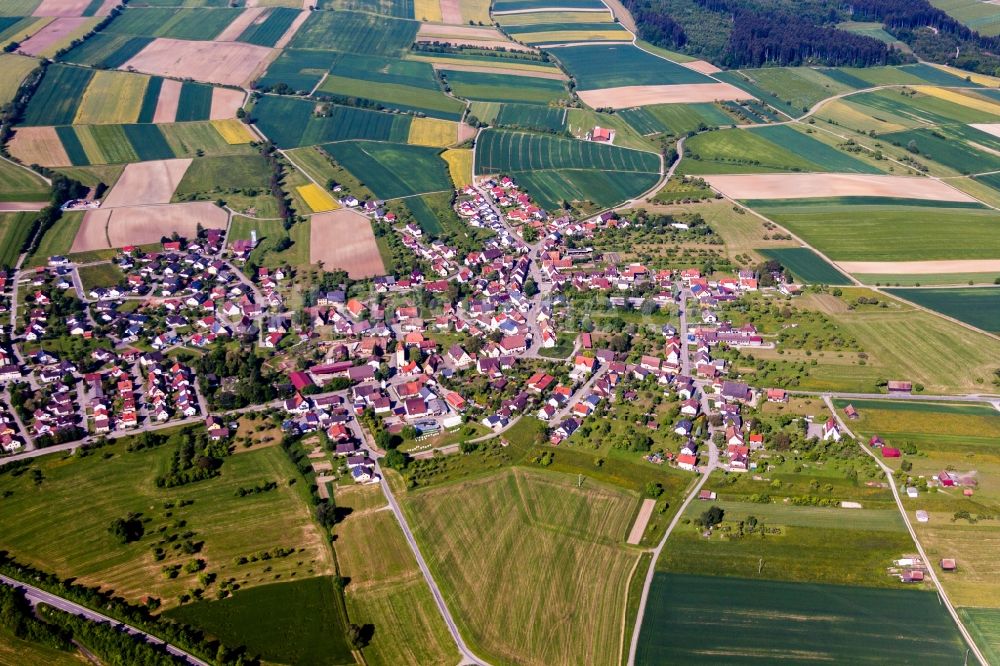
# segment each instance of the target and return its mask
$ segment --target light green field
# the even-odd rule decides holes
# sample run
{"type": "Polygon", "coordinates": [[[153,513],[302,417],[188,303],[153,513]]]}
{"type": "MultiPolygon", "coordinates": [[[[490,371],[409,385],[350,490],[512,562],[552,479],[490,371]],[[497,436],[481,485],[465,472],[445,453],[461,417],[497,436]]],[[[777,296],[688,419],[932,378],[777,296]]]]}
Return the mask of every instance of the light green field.
{"type": "Polygon", "coordinates": [[[22,201],[26,202],[39,201],[46,201],[49,196],[49,187],[39,176],[27,169],[12,163],[4,159],[0,159],[0,201],[22,201]]]}
{"type": "Polygon", "coordinates": [[[89,290],[93,288],[114,286],[124,282],[124,273],[113,263],[84,266],[78,269],[81,281],[85,290],[89,290]]]}
{"type": "Polygon", "coordinates": [[[145,75],[112,71],[97,71],[89,84],[77,110],[74,124],[103,124],[134,123],[138,118],[143,102],[143,97],[150,78],[145,75]]]}
{"type": "Polygon", "coordinates": [[[80,211],[64,213],[56,223],[43,235],[36,252],[31,255],[26,262],[26,266],[40,266],[47,263],[48,257],[56,255],[64,256],[68,254],[81,224],[84,213],[80,211]]]}
{"type": "Polygon", "coordinates": [[[812,375],[803,382],[802,387],[820,390],[873,390],[876,378],[901,378],[924,385],[928,393],[982,392],[990,390],[990,383],[1000,355],[1000,341],[867,289],[844,289],[845,296],[852,299],[858,296],[877,297],[889,307],[867,306],[850,311],[845,300],[828,295],[806,295],[799,303],[805,307],[823,312],[857,340],[868,355],[867,365],[838,364],[834,354],[826,354],[812,375]]]}
{"type": "Polygon", "coordinates": [[[452,610],[464,638],[474,650],[489,660],[525,664],[616,663],[622,656],[622,625],[627,588],[638,554],[622,546],[628,529],[637,503],[637,496],[588,481],[578,489],[576,477],[515,469],[484,478],[412,493],[403,499],[403,507],[423,553],[452,610]],[[594,575],[600,575],[601,585],[594,585],[594,575]]]}
{"type": "Polygon", "coordinates": [[[843,205],[805,205],[799,206],[762,207],[758,209],[762,214],[783,226],[832,259],[846,261],[893,261],[961,259],[990,259],[1000,256],[1000,237],[997,233],[1000,215],[992,210],[895,206],[843,205]]]}
{"type": "Polygon", "coordinates": [[[22,247],[29,235],[36,213],[21,213],[0,213],[0,266],[13,268],[16,263],[22,247]]]}
{"type": "Polygon", "coordinates": [[[11,54],[2,54],[0,58],[0,105],[4,105],[10,102],[15,96],[20,85],[26,76],[37,67],[37,61],[29,57],[11,54]]]}
{"type": "Polygon", "coordinates": [[[363,651],[366,662],[372,666],[408,663],[453,665],[458,658],[458,653],[393,513],[387,510],[387,503],[379,486],[349,486],[335,490],[336,505],[352,510],[347,518],[336,527],[338,562],[341,574],[351,580],[345,591],[349,614],[355,623],[371,623],[375,625],[374,639],[363,651]]]}
{"type": "Polygon", "coordinates": [[[0,666],[81,666],[92,663],[79,652],[65,652],[36,643],[20,639],[3,632],[0,636],[0,666]]]}
{"type": "MultiPolygon", "coordinates": [[[[914,548],[899,514],[891,509],[875,510],[824,509],[753,503],[697,502],[690,505],[657,563],[657,570],[693,574],[709,572],[717,575],[801,582],[851,584],[878,587],[900,587],[899,579],[886,576],[885,569],[891,562],[914,548]],[[703,537],[699,528],[691,522],[713,504],[725,509],[724,522],[709,538],[703,537]],[[740,520],[748,527],[750,515],[779,532],[761,535],[759,531],[738,536],[740,520]],[[836,550],[829,547],[831,541],[838,543],[836,550]]],[[[713,477],[708,486],[725,493],[726,484],[713,477]]]]}
{"type": "Polygon", "coordinates": [[[0,489],[12,492],[0,505],[0,519],[5,525],[3,544],[17,559],[65,577],[77,577],[81,583],[109,588],[134,603],[149,594],[163,598],[164,606],[176,605],[178,594],[197,586],[195,575],[183,573],[171,580],[160,573],[165,564],[184,564],[194,558],[166,543],[167,559],[157,563],[152,554],[160,526],[166,534],[191,531],[191,539],[205,544],[196,556],[206,561],[206,569],[222,579],[233,577],[245,588],[269,582],[297,571],[301,577],[333,573],[331,553],[319,529],[313,525],[305,484],[287,485],[296,472],[282,450],[276,447],[237,454],[225,459],[220,477],[168,490],[157,489],[153,480],[166,470],[176,445],[171,442],[155,449],[129,453],[121,442],[83,459],[54,455],[36,460],[45,480],[37,488],[28,474],[0,476],[0,489]],[[123,546],[107,531],[110,521],[136,511],[151,520],[145,526],[146,537],[123,546]],[[305,549],[293,557],[236,565],[233,558],[281,546],[305,549]],[[262,495],[237,498],[236,489],[274,480],[279,487],[262,495]],[[164,501],[193,500],[189,507],[164,509],[164,501]],[[186,521],[182,530],[176,521],[186,521]]]}

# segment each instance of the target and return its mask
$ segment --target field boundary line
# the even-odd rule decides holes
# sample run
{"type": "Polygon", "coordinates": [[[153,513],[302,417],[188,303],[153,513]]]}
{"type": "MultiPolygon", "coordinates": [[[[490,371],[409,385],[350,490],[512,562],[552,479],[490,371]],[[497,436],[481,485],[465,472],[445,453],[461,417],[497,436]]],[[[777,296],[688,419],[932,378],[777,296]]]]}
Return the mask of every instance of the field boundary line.
{"type": "Polygon", "coordinates": [[[701,474],[694,486],[689,492],[668,526],[661,540],[652,552],[652,556],[644,584],[636,617],[636,621],[632,635],[627,666],[635,666],[636,654],[648,597],[656,571],[656,563],[670,535],[680,520],[687,508],[695,498],[705,484],[716,466],[713,461],[701,474]]]}
{"type": "Polygon", "coordinates": [[[941,583],[912,525],[908,515],[902,503],[892,469],[882,462],[848,427],[834,407],[830,395],[826,393],[823,397],[825,403],[842,430],[854,439],[862,450],[875,461],[885,474],[896,503],[897,508],[902,517],[913,542],[926,566],[928,573],[936,588],[939,598],[944,604],[964,639],[979,662],[984,666],[988,666],[988,662],[962,621],[941,583]]]}

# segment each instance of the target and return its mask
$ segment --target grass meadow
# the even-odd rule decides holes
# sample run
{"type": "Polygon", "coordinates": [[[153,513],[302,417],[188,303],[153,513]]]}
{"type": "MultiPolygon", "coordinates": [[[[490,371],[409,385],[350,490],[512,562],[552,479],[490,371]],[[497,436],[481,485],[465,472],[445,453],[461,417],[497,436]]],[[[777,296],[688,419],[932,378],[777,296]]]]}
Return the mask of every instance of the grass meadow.
{"type": "Polygon", "coordinates": [[[222,600],[198,602],[168,611],[167,617],[198,627],[228,645],[244,645],[250,657],[256,655],[268,663],[287,664],[322,664],[335,665],[356,663],[345,636],[346,622],[338,594],[330,577],[315,577],[293,581],[269,584],[235,592],[231,597],[222,600]]]}
{"type": "Polygon", "coordinates": [[[40,177],[29,170],[5,160],[0,160],[0,201],[47,201],[49,197],[49,187],[40,177]]]}
{"type": "Polygon", "coordinates": [[[101,585],[134,602],[149,594],[162,598],[165,608],[177,605],[179,595],[199,586],[196,575],[182,572],[173,579],[160,572],[167,565],[183,565],[196,557],[205,561],[205,569],[222,580],[232,577],[243,589],[294,577],[329,575],[333,570],[332,555],[319,529],[313,522],[305,484],[287,484],[297,473],[281,449],[271,448],[236,454],[225,460],[220,477],[168,490],[156,488],[155,477],[166,470],[176,442],[153,449],[130,453],[122,441],[86,457],[53,455],[37,459],[31,466],[41,471],[44,480],[37,487],[28,476],[0,475],[0,489],[9,494],[0,505],[0,520],[5,524],[3,546],[20,560],[88,585],[101,585]],[[146,534],[137,541],[123,546],[107,531],[111,521],[133,512],[141,514],[146,534]],[[237,565],[234,558],[281,546],[298,550],[290,557],[237,565]],[[265,494],[237,498],[236,489],[259,484],[275,480],[279,487],[265,494]],[[196,556],[183,553],[179,546],[187,539],[202,544],[196,556]],[[163,545],[166,559],[156,561],[153,549],[163,537],[171,540],[163,545]],[[180,508],[181,499],[191,504],[180,508]]]}
{"type": "Polygon", "coordinates": [[[32,223],[37,214],[33,212],[21,212],[17,213],[0,213],[0,266],[11,268],[16,264],[23,245],[31,231],[32,223]]]}
{"type": "Polygon", "coordinates": [[[577,477],[516,469],[488,477],[410,493],[403,500],[404,511],[469,646],[489,660],[527,664],[614,663],[621,657],[626,592],[639,554],[622,545],[639,501],[636,495],[589,481],[577,488],[577,477]],[[594,576],[600,576],[601,585],[594,585],[594,576]]]}
{"type": "Polygon", "coordinates": [[[338,506],[350,512],[335,529],[338,563],[341,575],[349,580],[345,593],[349,614],[353,622],[374,624],[373,640],[363,651],[365,661],[372,666],[391,666],[404,663],[452,665],[458,660],[458,652],[394,515],[389,509],[379,486],[349,486],[335,489],[334,498],[338,506]]]}
{"type": "Polygon", "coordinates": [[[798,279],[808,283],[834,285],[845,285],[851,283],[849,278],[827,262],[814,251],[808,248],[773,248],[759,250],[760,253],[767,257],[778,261],[798,279]]]}

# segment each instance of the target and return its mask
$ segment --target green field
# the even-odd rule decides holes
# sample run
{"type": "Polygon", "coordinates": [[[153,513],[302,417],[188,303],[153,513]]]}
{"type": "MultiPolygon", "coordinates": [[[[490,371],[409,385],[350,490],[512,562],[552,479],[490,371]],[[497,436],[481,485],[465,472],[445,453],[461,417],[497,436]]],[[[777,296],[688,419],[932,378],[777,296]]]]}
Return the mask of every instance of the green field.
{"type": "Polygon", "coordinates": [[[433,68],[430,64],[382,57],[342,54],[337,56],[329,74],[317,90],[317,96],[331,95],[335,97],[361,98],[374,100],[389,108],[420,112],[433,117],[455,120],[459,120],[465,107],[464,103],[444,94],[436,80],[433,68]]]}
{"type": "Polygon", "coordinates": [[[616,663],[620,660],[625,594],[638,553],[622,546],[638,503],[635,495],[589,481],[578,487],[576,476],[513,469],[492,476],[407,494],[402,503],[415,536],[469,646],[487,660],[523,664],[616,663]],[[594,576],[600,576],[600,585],[594,585],[594,576]]]}
{"type": "Polygon", "coordinates": [[[263,96],[254,107],[254,116],[261,131],[280,147],[289,148],[320,144],[336,141],[360,139],[406,143],[412,118],[404,115],[384,113],[351,107],[330,105],[328,116],[318,116],[314,114],[316,103],[307,101],[273,96],[263,96]]]}
{"type": "Polygon", "coordinates": [[[806,204],[800,207],[787,206],[758,208],[759,212],[787,228],[834,261],[891,261],[959,259],[988,259],[1000,256],[1000,238],[996,232],[1000,217],[995,211],[958,208],[939,208],[903,206],[835,206],[806,204]]]}
{"type": "Polygon", "coordinates": [[[453,94],[469,100],[495,102],[548,104],[568,97],[565,83],[560,80],[545,78],[453,70],[444,69],[440,72],[445,76],[453,94]]]}
{"type": "Polygon", "coordinates": [[[631,44],[602,45],[596,44],[555,49],[550,53],[559,60],[576,81],[578,90],[586,90],[625,86],[711,83],[712,79],[693,70],[642,50],[631,44]]]}
{"type": "Polygon", "coordinates": [[[109,287],[124,283],[124,273],[119,269],[117,265],[112,263],[84,266],[79,268],[79,274],[84,290],[88,291],[94,288],[109,287]]]}
{"type": "Polygon", "coordinates": [[[895,145],[906,147],[910,152],[917,151],[915,155],[917,159],[933,160],[962,174],[966,174],[1000,170],[1000,156],[995,154],[1000,143],[997,138],[969,127],[939,127],[934,129],[916,129],[882,135],[880,138],[895,145]],[[976,148],[972,142],[986,149],[976,148]]]}
{"type": "Polygon", "coordinates": [[[112,34],[120,34],[145,37],[157,37],[187,40],[211,40],[218,36],[244,9],[228,8],[128,8],[103,31],[112,34]]]}
{"type": "Polygon", "coordinates": [[[327,72],[336,55],[328,51],[316,50],[284,49],[269,67],[264,75],[256,81],[256,87],[264,89],[282,84],[289,86],[293,91],[306,92],[311,91],[327,72]]]}
{"type": "Polygon", "coordinates": [[[211,117],[211,108],[214,89],[210,86],[186,81],[182,85],[175,118],[176,122],[207,120],[211,117]]]}
{"type": "Polygon", "coordinates": [[[739,70],[722,78],[755,94],[758,98],[793,116],[799,115],[802,110],[809,108],[823,99],[855,89],[855,87],[832,79],[824,74],[822,70],[805,67],[775,67],[768,68],[739,70]]]}
{"type": "Polygon", "coordinates": [[[266,160],[260,154],[251,156],[231,157],[197,158],[193,160],[174,192],[175,199],[192,194],[203,194],[248,188],[260,190],[268,187],[270,172],[266,160]]]}
{"type": "Polygon", "coordinates": [[[0,213],[0,266],[7,268],[13,268],[24,244],[31,230],[32,222],[38,213],[20,212],[18,213],[0,213]]]}
{"type": "Polygon", "coordinates": [[[656,573],[640,637],[636,663],[645,665],[662,664],[760,663],[813,664],[819,661],[859,664],[884,664],[960,663],[965,650],[960,635],[948,615],[932,593],[912,590],[882,590],[848,586],[769,582],[734,578],[656,573]]]}
{"type": "Polygon", "coordinates": [[[220,477],[171,489],[157,489],[154,478],[167,471],[178,437],[157,448],[128,453],[123,440],[87,457],[53,455],[37,459],[32,466],[40,469],[44,480],[39,487],[28,476],[0,475],[0,489],[11,492],[0,505],[0,518],[5,526],[3,544],[17,559],[87,585],[100,585],[135,603],[148,594],[161,597],[166,608],[178,604],[178,595],[198,586],[197,576],[182,572],[173,579],[160,574],[163,565],[184,565],[194,557],[179,549],[185,538],[203,543],[197,557],[205,560],[205,570],[216,574],[220,582],[231,576],[244,589],[289,578],[328,575],[334,571],[329,545],[313,522],[306,484],[287,485],[286,481],[297,473],[285,454],[278,446],[233,455],[224,461],[220,477]],[[137,511],[147,520],[144,537],[123,546],[107,530],[112,520],[137,511]],[[234,558],[278,547],[304,548],[294,556],[238,565],[234,558]],[[280,482],[276,489],[261,495],[239,498],[235,490],[272,480],[280,482]],[[172,535],[163,561],[154,560],[154,549],[160,540],[172,535]],[[180,499],[192,502],[188,507],[176,506],[180,499]]]}
{"type": "Polygon", "coordinates": [[[12,163],[4,159],[0,159],[0,201],[47,201],[49,197],[49,186],[37,175],[27,169],[12,163]]]}
{"type": "Polygon", "coordinates": [[[63,214],[57,222],[45,232],[42,238],[37,251],[30,256],[26,262],[26,266],[41,266],[47,263],[48,257],[57,255],[64,256],[69,253],[83,218],[83,212],[71,212],[63,214]]]}
{"type": "Polygon", "coordinates": [[[353,141],[328,144],[322,148],[381,199],[389,199],[454,189],[445,163],[439,156],[440,149],[417,146],[388,144],[376,142],[353,141]]]}
{"type": "Polygon", "coordinates": [[[476,145],[476,169],[479,174],[511,174],[545,208],[554,209],[563,201],[591,201],[603,207],[637,195],[653,186],[659,179],[659,159],[655,154],[602,144],[557,137],[551,135],[488,129],[480,135],[476,145]]]}
{"type": "Polygon", "coordinates": [[[116,68],[123,65],[152,41],[153,37],[141,37],[124,34],[114,34],[106,32],[101,32],[92,36],[68,52],[64,57],[66,61],[78,64],[89,65],[100,68],[116,68]]]}
{"type": "Polygon", "coordinates": [[[238,37],[238,41],[245,42],[261,46],[273,47],[276,43],[287,31],[300,12],[295,9],[278,7],[270,10],[263,21],[250,26],[238,37]]]}
{"type": "Polygon", "coordinates": [[[806,134],[783,125],[746,130],[742,129],[726,129],[705,133],[691,138],[684,145],[685,157],[679,168],[683,173],[694,174],[724,173],[809,172],[834,172],[881,173],[878,169],[806,134]]]}
{"type": "Polygon", "coordinates": [[[850,279],[809,248],[772,248],[756,250],[761,254],[769,258],[777,260],[799,280],[807,283],[835,285],[842,285],[851,284],[850,279]]]}
{"type": "Polygon", "coordinates": [[[77,67],[53,65],[48,68],[42,81],[32,98],[25,113],[23,124],[31,126],[56,125],[68,125],[73,123],[77,109],[85,91],[94,75],[93,71],[77,67]]]}
{"type": "Polygon", "coordinates": [[[349,10],[355,10],[399,18],[414,18],[414,0],[318,0],[317,5],[324,9],[349,10]]]}
{"type": "Polygon", "coordinates": [[[989,663],[997,663],[1000,659],[1000,609],[988,608],[961,608],[957,611],[973,638],[984,654],[989,663]]]}
{"type": "Polygon", "coordinates": [[[548,130],[555,132],[561,131],[566,126],[566,110],[535,105],[517,104],[502,104],[495,120],[498,125],[524,129],[531,129],[543,131],[548,130]]]}
{"type": "Polygon", "coordinates": [[[419,24],[415,21],[350,11],[323,11],[312,13],[293,38],[289,46],[298,49],[320,49],[367,55],[400,55],[413,43],[419,24]]]}
{"type": "Polygon", "coordinates": [[[911,289],[888,289],[889,293],[921,306],[990,332],[1000,332],[1000,288],[913,288],[911,289]]]}
{"type": "Polygon", "coordinates": [[[598,169],[610,172],[659,173],[659,157],[652,153],[626,149],[604,144],[557,137],[551,135],[499,130],[488,130],[481,133],[476,145],[476,165],[478,173],[505,173],[516,170],[521,171],[555,169],[598,169]]]}
{"type": "Polygon", "coordinates": [[[335,529],[340,574],[351,581],[344,591],[351,621],[374,624],[373,640],[363,651],[365,662],[372,666],[393,666],[397,664],[445,665],[451,666],[459,660],[457,651],[394,515],[386,509],[387,503],[379,486],[337,487],[334,498],[338,506],[351,513],[335,529]]]}
{"type": "Polygon", "coordinates": [[[617,113],[631,126],[642,135],[647,135],[665,132],[676,135],[684,134],[704,128],[714,127],[731,124],[734,120],[714,104],[705,103],[701,104],[668,104],[647,106],[624,110],[617,113]]]}
{"type": "Polygon", "coordinates": [[[3,53],[0,57],[0,106],[5,105],[14,98],[20,85],[28,74],[37,67],[37,63],[34,59],[24,56],[3,53]]]}
{"type": "Polygon", "coordinates": [[[258,656],[270,663],[289,664],[355,664],[354,658],[345,636],[346,622],[338,596],[330,577],[314,577],[301,580],[264,585],[240,591],[221,601],[204,601],[170,610],[166,616],[199,628],[230,646],[243,645],[250,656],[258,656]]]}
{"type": "Polygon", "coordinates": [[[930,0],[933,6],[944,11],[968,27],[985,36],[994,36],[1000,34],[1000,7],[993,4],[976,0],[930,0]]]}

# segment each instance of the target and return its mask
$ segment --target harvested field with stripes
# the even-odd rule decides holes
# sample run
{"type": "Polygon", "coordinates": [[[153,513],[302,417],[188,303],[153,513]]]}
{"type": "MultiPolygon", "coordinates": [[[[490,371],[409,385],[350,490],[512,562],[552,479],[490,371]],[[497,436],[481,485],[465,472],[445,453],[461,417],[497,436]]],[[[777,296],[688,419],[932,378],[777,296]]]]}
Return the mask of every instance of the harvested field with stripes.
{"type": "Polygon", "coordinates": [[[657,104],[704,103],[753,99],[751,95],[727,83],[708,83],[702,84],[628,86],[600,89],[578,91],[579,98],[592,108],[609,108],[620,109],[657,104]]]}

